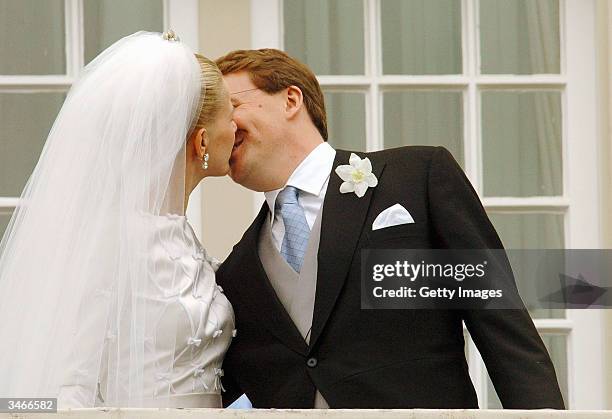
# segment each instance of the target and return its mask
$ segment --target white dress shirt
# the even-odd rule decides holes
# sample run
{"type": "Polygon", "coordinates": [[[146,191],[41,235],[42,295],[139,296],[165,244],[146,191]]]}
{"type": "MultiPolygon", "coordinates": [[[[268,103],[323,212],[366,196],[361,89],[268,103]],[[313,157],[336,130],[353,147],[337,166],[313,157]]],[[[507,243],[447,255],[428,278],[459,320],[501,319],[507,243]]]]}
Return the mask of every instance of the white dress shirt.
{"type": "Polygon", "coordinates": [[[285,232],[284,223],[280,214],[275,212],[275,202],[278,195],[286,186],[292,186],[298,189],[298,201],[304,210],[307,223],[311,231],[317,216],[323,204],[336,152],[326,141],[316,147],[298,166],[291,175],[288,180],[286,185],[276,190],[265,192],[265,198],[270,210],[270,217],[272,228],[272,238],[276,247],[280,252],[285,232]]]}

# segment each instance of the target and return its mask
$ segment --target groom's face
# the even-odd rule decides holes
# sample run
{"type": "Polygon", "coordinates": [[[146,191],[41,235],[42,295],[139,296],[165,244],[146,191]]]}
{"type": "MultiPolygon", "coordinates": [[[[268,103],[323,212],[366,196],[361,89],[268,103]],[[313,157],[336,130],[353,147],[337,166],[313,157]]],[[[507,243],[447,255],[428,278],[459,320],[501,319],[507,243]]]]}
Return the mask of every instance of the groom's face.
{"type": "Polygon", "coordinates": [[[224,78],[229,88],[231,101],[234,108],[234,120],[237,126],[236,138],[230,161],[230,175],[234,181],[250,189],[260,191],[275,189],[276,185],[268,184],[274,177],[274,165],[275,157],[283,147],[282,134],[282,111],[284,102],[282,93],[276,94],[269,94],[259,89],[255,86],[246,72],[225,74],[224,78]]]}

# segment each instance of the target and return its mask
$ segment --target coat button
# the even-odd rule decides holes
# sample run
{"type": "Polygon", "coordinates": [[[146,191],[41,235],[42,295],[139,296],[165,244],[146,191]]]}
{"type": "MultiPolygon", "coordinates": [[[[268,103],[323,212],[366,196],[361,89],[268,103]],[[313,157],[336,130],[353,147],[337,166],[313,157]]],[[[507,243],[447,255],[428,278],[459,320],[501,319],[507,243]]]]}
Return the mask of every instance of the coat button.
{"type": "Polygon", "coordinates": [[[318,362],[316,358],[309,358],[307,361],[307,366],[313,368],[317,366],[318,362]]]}

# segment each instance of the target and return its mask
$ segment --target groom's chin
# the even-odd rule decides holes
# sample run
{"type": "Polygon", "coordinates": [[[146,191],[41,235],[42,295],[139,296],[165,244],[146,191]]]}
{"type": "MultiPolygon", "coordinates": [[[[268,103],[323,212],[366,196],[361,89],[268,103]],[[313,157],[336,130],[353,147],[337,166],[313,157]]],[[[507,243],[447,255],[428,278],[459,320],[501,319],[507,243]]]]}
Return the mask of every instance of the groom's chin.
{"type": "Polygon", "coordinates": [[[241,176],[242,173],[240,169],[237,164],[230,161],[229,169],[228,174],[229,176],[234,182],[242,185],[242,183],[244,176],[241,176]]]}
{"type": "Polygon", "coordinates": [[[257,192],[263,192],[263,189],[258,189],[258,185],[252,182],[257,179],[254,179],[252,177],[248,176],[248,172],[244,170],[239,170],[234,166],[230,165],[230,170],[228,174],[233,181],[238,184],[250,190],[257,192]]]}

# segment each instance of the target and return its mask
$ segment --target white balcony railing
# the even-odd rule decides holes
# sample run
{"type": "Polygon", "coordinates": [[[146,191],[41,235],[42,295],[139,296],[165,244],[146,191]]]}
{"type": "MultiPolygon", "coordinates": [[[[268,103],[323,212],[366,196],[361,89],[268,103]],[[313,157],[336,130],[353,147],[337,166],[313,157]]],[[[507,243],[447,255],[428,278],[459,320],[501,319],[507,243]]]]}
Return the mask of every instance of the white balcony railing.
{"type": "Polygon", "coordinates": [[[54,419],[58,418],[83,419],[254,419],[357,419],[502,419],[554,419],[558,418],[569,419],[612,419],[612,411],[571,411],[537,410],[439,410],[408,409],[404,410],[354,409],[306,410],[255,409],[248,410],[218,409],[132,409],[123,408],[118,409],[102,408],[98,409],[85,409],[63,410],[53,413],[0,413],[0,419],[54,419]]]}

